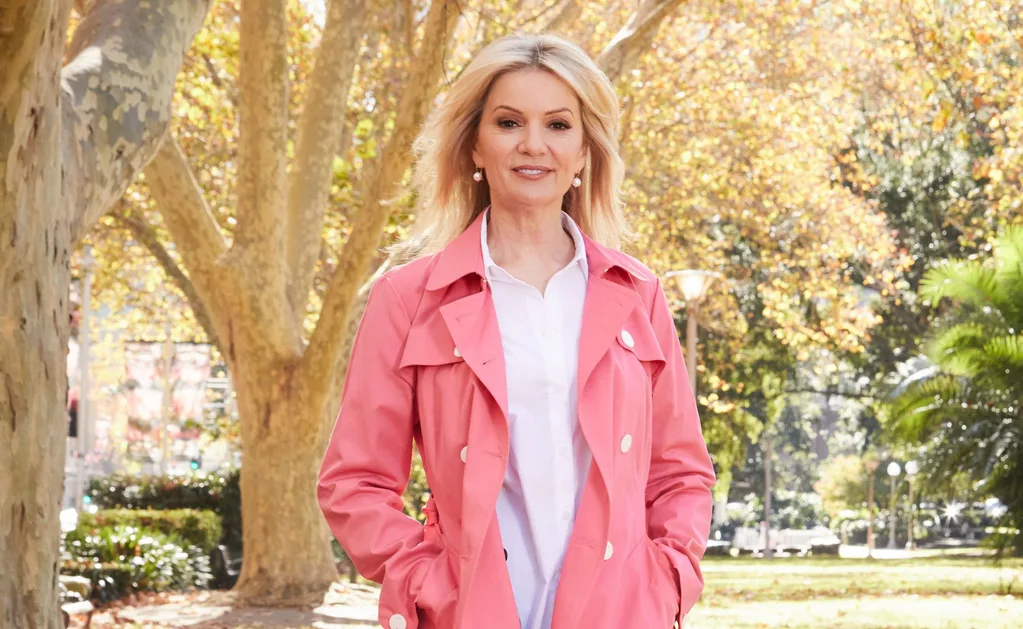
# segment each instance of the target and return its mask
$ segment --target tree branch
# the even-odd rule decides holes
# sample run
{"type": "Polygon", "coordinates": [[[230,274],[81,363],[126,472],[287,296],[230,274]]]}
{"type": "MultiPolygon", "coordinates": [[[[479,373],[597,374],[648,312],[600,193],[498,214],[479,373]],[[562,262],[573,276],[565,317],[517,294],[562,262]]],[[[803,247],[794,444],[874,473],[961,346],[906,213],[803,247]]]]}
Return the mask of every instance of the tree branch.
{"type": "Polygon", "coordinates": [[[183,56],[201,25],[210,0],[98,0],[81,21],[70,44],[67,57],[71,59],[61,72],[65,187],[83,190],[83,195],[76,195],[71,217],[72,241],[76,240],[110,207],[154,154],[169,125],[175,81],[183,56]]]}
{"type": "Polygon", "coordinates": [[[556,32],[565,28],[578,19],[582,12],[582,4],[576,0],[566,0],[555,15],[546,24],[541,32],[556,32]]]}
{"type": "MultiPolygon", "coordinates": [[[[0,113],[17,111],[16,103],[22,99],[22,91],[26,86],[21,80],[26,70],[32,66],[43,50],[40,44],[45,29],[49,22],[49,16],[60,11],[48,4],[27,0],[12,0],[6,3],[0,14],[0,59],[4,59],[0,70],[0,113]]],[[[10,123],[10,116],[3,115],[0,119],[6,123],[10,123]]],[[[67,15],[65,11],[61,23],[66,25],[67,15]]]]}
{"type": "Polygon", "coordinates": [[[597,58],[597,62],[608,77],[614,82],[633,68],[640,56],[647,51],[662,23],[671,13],[681,5],[683,0],[644,0],[640,7],[630,18],[628,22],[619,32],[597,58]]]}
{"type": "Polygon", "coordinates": [[[328,4],[325,29],[323,33],[298,129],[297,147],[289,184],[288,199],[287,247],[289,272],[288,297],[298,321],[303,319],[322,237],[322,226],[328,203],[333,176],[332,166],[341,144],[348,93],[356,65],[367,12],[365,0],[331,0],[328,4]]]}
{"type": "Polygon", "coordinates": [[[286,266],[275,262],[284,259],[286,220],[289,68],[287,50],[287,0],[249,0],[240,4],[240,20],[238,182],[237,191],[238,222],[233,247],[237,256],[253,266],[252,281],[261,289],[272,310],[291,316],[290,308],[286,310],[286,266]]]}
{"type": "Polygon", "coordinates": [[[186,297],[196,320],[203,329],[210,343],[220,348],[219,340],[211,317],[191,280],[185,273],[171,254],[160,241],[152,227],[148,225],[141,220],[124,212],[114,212],[110,214],[118,224],[129,231],[137,241],[149,251],[161,266],[166,274],[186,297]]]}
{"type": "Polygon", "coordinates": [[[219,260],[228,250],[227,244],[203,196],[201,188],[195,179],[180,146],[172,135],[168,135],[157,154],[146,168],[144,174],[153,198],[157,203],[177,248],[186,266],[194,278],[198,273],[207,276],[212,274],[219,260]]]}
{"type": "MultiPolygon", "coordinates": [[[[390,216],[388,201],[408,168],[412,143],[439,88],[447,47],[459,15],[458,3],[450,0],[438,0],[432,4],[426,19],[423,40],[416,54],[417,63],[399,102],[397,115],[392,133],[378,160],[371,165],[362,181],[366,182],[360,197],[365,200],[353,219],[351,233],[327,290],[318,323],[302,365],[308,382],[314,382],[313,374],[334,372],[343,357],[353,303],[371,262],[379,248],[383,231],[390,216]]],[[[323,384],[311,393],[323,398],[329,390],[329,379],[314,378],[323,384]]]]}
{"type": "Polygon", "coordinates": [[[819,390],[811,388],[793,388],[791,389],[785,389],[783,393],[790,394],[809,394],[833,397],[841,397],[853,399],[877,400],[877,396],[869,394],[851,393],[845,392],[835,389],[827,389],[819,390]]]}

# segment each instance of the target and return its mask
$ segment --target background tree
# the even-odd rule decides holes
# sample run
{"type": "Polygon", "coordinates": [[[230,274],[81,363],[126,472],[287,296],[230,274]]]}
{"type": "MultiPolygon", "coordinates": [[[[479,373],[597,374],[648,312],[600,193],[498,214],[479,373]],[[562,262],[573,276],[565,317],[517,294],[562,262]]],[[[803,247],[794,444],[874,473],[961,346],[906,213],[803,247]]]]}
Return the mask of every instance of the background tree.
{"type": "MultiPolygon", "coordinates": [[[[959,474],[967,474],[980,493],[996,496],[1008,507],[1007,525],[1018,528],[1023,518],[1023,334],[1023,227],[1011,228],[994,243],[993,260],[951,261],[930,270],[924,277],[921,296],[936,303],[948,297],[958,304],[938,327],[927,349],[934,366],[912,375],[892,407],[892,431],[897,438],[928,446],[922,468],[926,470],[925,483],[934,489],[952,485],[959,474]]],[[[1023,534],[1016,534],[1014,543],[1017,554],[1023,554],[1023,534]]]]}
{"type": "Polygon", "coordinates": [[[69,44],[66,39],[72,1],[6,3],[0,14],[0,203],[0,383],[0,553],[5,567],[0,573],[0,624],[6,627],[57,627],[60,621],[57,604],[59,514],[67,424],[65,408],[67,388],[66,363],[69,323],[69,259],[75,243],[118,197],[153,154],[168,128],[174,81],[184,53],[208,9],[205,0],[95,1],[78,25],[69,44]]]}

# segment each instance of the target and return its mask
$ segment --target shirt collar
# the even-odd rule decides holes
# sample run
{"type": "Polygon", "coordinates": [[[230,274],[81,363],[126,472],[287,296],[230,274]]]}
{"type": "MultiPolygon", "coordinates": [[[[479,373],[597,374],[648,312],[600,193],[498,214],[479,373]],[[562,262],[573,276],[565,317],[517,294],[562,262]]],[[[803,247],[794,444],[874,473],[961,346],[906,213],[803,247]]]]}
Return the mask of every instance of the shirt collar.
{"type": "MultiPolygon", "coordinates": [[[[572,238],[575,246],[575,253],[572,259],[566,266],[578,265],[583,270],[584,276],[588,275],[587,256],[585,242],[581,231],[576,223],[566,212],[562,211],[561,216],[562,224],[572,238]]],[[[487,240],[487,230],[490,208],[488,207],[483,213],[481,224],[480,242],[485,272],[487,279],[493,279],[493,273],[495,269],[507,273],[492,259],[487,240]]]]}

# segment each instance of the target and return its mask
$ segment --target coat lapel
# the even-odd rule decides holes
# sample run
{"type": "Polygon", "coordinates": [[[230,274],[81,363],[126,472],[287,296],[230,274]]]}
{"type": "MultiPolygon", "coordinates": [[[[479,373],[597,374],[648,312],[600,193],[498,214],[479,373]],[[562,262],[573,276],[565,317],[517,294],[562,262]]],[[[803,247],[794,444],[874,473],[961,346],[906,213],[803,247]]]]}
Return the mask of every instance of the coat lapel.
{"type": "Polygon", "coordinates": [[[492,299],[489,290],[483,290],[441,306],[440,311],[448,331],[464,361],[477,377],[497,403],[506,420],[508,416],[508,402],[506,376],[502,342],[492,299]]]}
{"type": "Polygon", "coordinates": [[[604,409],[590,408],[585,402],[593,396],[587,395],[587,383],[595,369],[621,332],[624,324],[631,313],[640,303],[638,294],[633,290],[614,281],[608,271],[621,265],[610,259],[605,249],[590,239],[584,237],[587,251],[588,279],[581,329],[578,359],[578,420],[601,476],[609,505],[612,497],[614,439],[612,421],[604,409]]]}

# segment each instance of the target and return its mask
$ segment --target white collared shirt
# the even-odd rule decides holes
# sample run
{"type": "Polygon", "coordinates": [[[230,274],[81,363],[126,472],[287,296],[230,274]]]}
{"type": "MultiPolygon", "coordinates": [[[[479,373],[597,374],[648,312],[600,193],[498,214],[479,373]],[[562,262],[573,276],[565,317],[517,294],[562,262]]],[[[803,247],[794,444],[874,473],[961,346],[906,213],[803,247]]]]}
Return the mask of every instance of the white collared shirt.
{"type": "Polygon", "coordinates": [[[577,420],[577,369],[579,344],[588,273],[585,247],[579,227],[563,212],[561,221],[575,243],[575,257],[549,280],[543,295],[534,287],[513,277],[492,260],[487,241],[488,210],[482,220],[481,244],[486,277],[490,284],[501,336],[506,367],[511,455],[496,509],[509,572],[522,629],[549,629],[561,566],[592,457],[577,420]]]}

